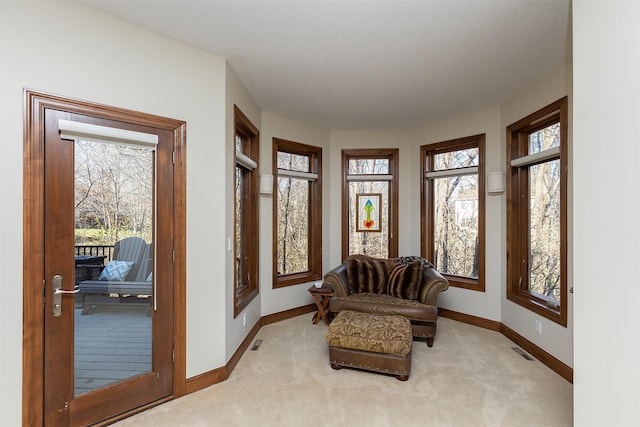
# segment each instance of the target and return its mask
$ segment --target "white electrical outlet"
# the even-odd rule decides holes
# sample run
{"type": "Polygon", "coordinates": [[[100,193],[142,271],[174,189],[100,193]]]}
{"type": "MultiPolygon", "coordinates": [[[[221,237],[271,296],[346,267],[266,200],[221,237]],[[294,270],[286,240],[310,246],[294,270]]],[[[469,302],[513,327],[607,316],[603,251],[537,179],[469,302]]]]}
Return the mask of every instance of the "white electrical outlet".
{"type": "Polygon", "coordinates": [[[536,330],[537,334],[542,335],[542,325],[540,321],[536,320],[536,330]]]}
{"type": "Polygon", "coordinates": [[[243,327],[246,327],[247,313],[244,313],[243,316],[243,327]]]}

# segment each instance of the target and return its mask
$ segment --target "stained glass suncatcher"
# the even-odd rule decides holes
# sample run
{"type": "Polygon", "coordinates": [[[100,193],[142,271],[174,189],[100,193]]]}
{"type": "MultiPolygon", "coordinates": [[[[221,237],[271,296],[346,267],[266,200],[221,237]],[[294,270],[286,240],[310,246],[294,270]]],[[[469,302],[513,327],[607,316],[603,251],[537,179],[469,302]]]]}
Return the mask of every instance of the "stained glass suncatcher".
{"type": "Polygon", "coordinates": [[[381,223],[380,219],[381,211],[380,206],[382,193],[359,193],[357,196],[357,213],[356,232],[381,232],[381,223]]]}

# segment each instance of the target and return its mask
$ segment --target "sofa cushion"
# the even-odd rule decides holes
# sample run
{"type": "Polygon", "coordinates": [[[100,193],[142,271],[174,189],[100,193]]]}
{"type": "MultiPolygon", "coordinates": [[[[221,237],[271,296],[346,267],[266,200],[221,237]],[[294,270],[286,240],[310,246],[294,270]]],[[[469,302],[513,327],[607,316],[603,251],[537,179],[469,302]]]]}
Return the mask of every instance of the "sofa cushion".
{"type": "Polygon", "coordinates": [[[330,311],[338,313],[343,310],[350,310],[374,314],[397,315],[409,318],[415,320],[435,322],[437,319],[438,310],[436,306],[423,304],[416,300],[412,300],[395,297],[385,294],[363,293],[358,293],[347,296],[337,297],[330,298],[330,311]]]}
{"type": "Polygon", "coordinates": [[[388,289],[387,293],[392,296],[400,298],[405,298],[413,300],[417,299],[417,291],[422,279],[423,266],[420,262],[416,261],[407,265],[399,263],[395,264],[390,270],[388,278],[388,289]]]}
{"type": "Polygon", "coordinates": [[[369,352],[391,354],[397,356],[405,356],[410,353],[412,342],[412,330],[409,320],[400,316],[377,315],[346,310],[339,313],[329,326],[325,336],[327,344],[332,347],[344,348],[369,352]]]}
{"type": "Polygon", "coordinates": [[[377,260],[362,256],[353,256],[348,258],[345,262],[348,282],[352,293],[360,293],[364,292],[375,293],[387,293],[387,280],[388,276],[386,260],[377,260]]]}

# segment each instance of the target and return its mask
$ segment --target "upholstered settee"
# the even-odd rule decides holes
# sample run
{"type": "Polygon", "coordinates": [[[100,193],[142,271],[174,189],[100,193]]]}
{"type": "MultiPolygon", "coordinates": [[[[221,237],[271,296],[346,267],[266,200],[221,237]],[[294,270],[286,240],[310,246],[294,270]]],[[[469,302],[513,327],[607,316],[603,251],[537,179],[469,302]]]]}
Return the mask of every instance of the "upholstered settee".
{"type": "Polygon", "coordinates": [[[399,315],[408,318],[411,323],[413,337],[426,340],[428,347],[432,346],[436,331],[438,312],[436,301],[438,294],[448,288],[448,282],[426,259],[419,257],[400,257],[384,259],[375,258],[364,255],[351,255],[340,265],[327,273],[324,277],[324,283],[332,287],[334,291],[330,303],[330,313],[335,314],[343,310],[349,310],[374,314],[399,315]]]}

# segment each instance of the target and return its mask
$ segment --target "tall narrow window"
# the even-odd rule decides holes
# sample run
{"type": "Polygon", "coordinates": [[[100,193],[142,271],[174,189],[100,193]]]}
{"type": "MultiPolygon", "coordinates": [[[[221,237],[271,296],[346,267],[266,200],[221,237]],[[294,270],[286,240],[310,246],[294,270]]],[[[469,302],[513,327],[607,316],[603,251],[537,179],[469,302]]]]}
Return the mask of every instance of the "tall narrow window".
{"type": "Polygon", "coordinates": [[[259,150],[259,137],[258,130],[238,108],[234,106],[235,138],[235,194],[234,201],[235,205],[234,214],[235,219],[234,230],[235,237],[234,242],[234,277],[234,317],[240,313],[259,292],[258,277],[258,177],[257,162],[259,150]]]}
{"type": "Polygon", "coordinates": [[[363,254],[380,258],[394,257],[398,254],[397,231],[397,214],[398,210],[397,191],[398,149],[356,149],[343,151],[343,229],[342,246],[343,258],[353,254],[363,254]]]}
{"type": "Polygon", "coordinates": [[[274,196],[274,254],[274,288],[287,286],[319,279],[322,277],[322,220],[321,175],[322,148],[280,139],[273,137],[273,165],[276,178],[276,190],[274,196]]]}
{"type": "Polygon", "coordinates": [[[507,157],[508,161],[507,188],[507,297],[512,301],[565,326],[567,325],[566,244],[567,168],[567,97],[558,101],[507,127],[507,157]]]}
{"type": "Polygon", "coordinates": [[[422,234],[421,239],[423,256],[433,262],[436,267],[449,281],[451,285],[479,291],[485,291],[484,276],[484,155],[485,135],[478,135],[470,137],[421,146],[421,155],[423,178],[422,182],[421,225],[422,234]]]}

